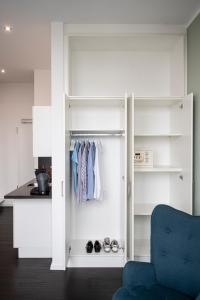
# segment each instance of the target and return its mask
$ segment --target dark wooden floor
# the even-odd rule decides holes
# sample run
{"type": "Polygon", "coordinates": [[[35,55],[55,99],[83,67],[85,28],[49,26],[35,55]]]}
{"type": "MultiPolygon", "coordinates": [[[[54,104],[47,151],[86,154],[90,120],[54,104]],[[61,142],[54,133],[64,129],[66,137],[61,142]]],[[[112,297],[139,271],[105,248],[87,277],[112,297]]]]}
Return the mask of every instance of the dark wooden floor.
{"type": "Polygon", "coordinates": [[[13,235],[12,226],[12,208],[7,208],[0,207],[0,300],[83,300],[111,300],[113,292],[121,285],[121,269],[92,269],[94,268],[88,269],[83,268],[79,269],[69,269],[65,271],[49,271],[50,259],[17,259],[17,250],[12,248],[12,239],[13,235]]]}

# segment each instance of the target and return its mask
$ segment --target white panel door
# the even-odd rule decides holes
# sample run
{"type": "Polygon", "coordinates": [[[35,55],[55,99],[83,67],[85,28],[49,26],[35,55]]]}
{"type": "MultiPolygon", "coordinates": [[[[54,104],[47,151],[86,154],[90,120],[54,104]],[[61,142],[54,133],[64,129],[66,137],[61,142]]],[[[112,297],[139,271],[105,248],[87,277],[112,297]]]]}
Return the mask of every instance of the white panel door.
{"type": "Polygon", "coordinates": [[[181,181],[182,181],[182,188],[180,192],[181,196],[179,199],[178,205],[180,208],[188,213],[192,214],[192,210],[193,202],[192,204],[193,182],[193,94],[190,94],[185,97],[183,101],[182,116],[183,135],[182,141],[182,145],[179,153],[183,169],[181,181]]]}
{"type": "Polygon", "coordinates": [[[135,236],[134,231],[134,188],[135,190],[134,181],[134,152],[135,142],[134,138],[135,134],[135,128],[134,123],[135,119],[134,94],[132,94],[129,101],[130,102],[129,115],[129,120],[130,140],[130,147],[129,145],[130,153],[129,161],[130,165],[130,182],[129,186],[130,192],[129,201],[129,205],[130,229],[129,234],[130,246],[129,244],[130,250],[130,259],[134,261],[134,240],[135,236]]]}
{"type": "Polygon", "coordinates": [[[126,158],[127,166],[127,209],[126,214],[127,218],[126,222],[127,230],[126,237],[127,235],[127,253],[126,251],[127,259],[133,260],[134,256],[134,232],[133,228],[134,220],[133,203],[134,195],[134,167],[133,163],[134,141],[134,97],[132,94],[131,96],[127,98],[127,110],[126,114],[127,130],[127,156],[126,158]]]}
{"type": "Polygon", "coordinates": [[[70,185],[71,181],[70,180],[70,139],[69,122],[70,118],[69,105],[69,100],[67,96],[66,95],[65,104],[65,202],[65,218],[66,238],[66,242],[65,240],[66,246],[66,266],[67,266],[70,254],[71,248],[71,202],[70,185]]]}
{"type": "Polygon", "coordinates": [[[186,197],[187,201],[184,205],[184,208],[187,212],[192,213],[192,209],[193,205],[192,201],[193,195],[193,95],[192,93],[186,96],[185,97],[183,103],[183,124],[185,139],[184,150],[185,148],[185,156],[183,159],[183,165],[185,176],[185,181],[187,185],[187,189],[183,192],[186,197]]]}
{"type": "Polygon", "coordinates": [[[124,219],[124,229],[125,249],[125,262],[127,261],[128,253],[128,246],[127,242],[128,242],[127,236],[128,232],[127,221],[128,199],[128,97],[126,92],[124,102],[125,110],[124,108],[125,132],[125,152],[124,157],[125,155],[124,173],[124,200],[125,205],[124,210],[125,210],[124,219]]]}
{"type": "Polygon", "coordinates": [[[176,208],[184,211],[191,214],[192,212],[192,203],[193,169],[193,94],[190,94],[183,99],[182,104],[179,105],[179,109],[175,113],[173,117],[175,125],[182,134],[181,138],[173,139],[171,143],[171,158],[172,164],[181,168],[181,172],[177,175],[171,175],[170,201],[170,205],[176,208]]]}
{"type": "Polygon", "coordinates": [[[65,131],[65,230],[66,260],[66,266],[67,268],[71,249],[71,199],[70,182],[71,184],[70,175],[70,141],[71,143],[69,127],[70,129],[70,111],[69,98],[66,96],[69,95],[69,88],[70,84],[69,82],[70,60],[69,38],[67,35],[64,38],[64,76],[65,92],[66,94],[64,103],[65,131]]]}
{"type": "Polygon", "coordinates": [[[49,157],[52,155],[51,144],[52,146],[51,133],[51,106],[33,106],[33,156],[36,157],[49,157]]]}
{"type": "Polygon", "coordinates": [[[32,150],[33,146],[32,123],[25,123],[18,127],[18,143],[17,141],[18,147],[18,186],[20,186],[27,182],[35,177],[34,170],[34,162],[32,150]]]}

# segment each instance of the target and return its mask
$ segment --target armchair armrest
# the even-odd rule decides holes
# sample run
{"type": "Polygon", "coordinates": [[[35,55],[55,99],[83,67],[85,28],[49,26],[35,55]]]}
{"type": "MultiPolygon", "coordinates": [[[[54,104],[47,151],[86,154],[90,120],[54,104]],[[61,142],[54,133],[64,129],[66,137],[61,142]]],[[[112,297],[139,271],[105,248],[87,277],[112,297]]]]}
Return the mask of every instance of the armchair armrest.
{"type": "Polygon", "coordinates": [[[123,286],[127,288],[127,289],[131,289],[137,286],[144,286],[147,288],[151,286],[156,283],[156,280],[154,268],[153,264],[149,263],[141,262],[129,261],[125,266],[123,272],[123,286]]]}

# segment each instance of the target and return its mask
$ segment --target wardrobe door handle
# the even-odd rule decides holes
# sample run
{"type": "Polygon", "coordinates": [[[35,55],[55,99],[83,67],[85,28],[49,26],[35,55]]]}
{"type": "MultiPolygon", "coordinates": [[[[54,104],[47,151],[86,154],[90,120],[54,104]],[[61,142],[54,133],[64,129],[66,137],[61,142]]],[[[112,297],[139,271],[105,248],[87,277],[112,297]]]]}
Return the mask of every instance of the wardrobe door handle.
{"type": "Polygon", "coordinates": [[[61,181],[61,197],[64,197],[64,183],[65,182],[61,181]]]}

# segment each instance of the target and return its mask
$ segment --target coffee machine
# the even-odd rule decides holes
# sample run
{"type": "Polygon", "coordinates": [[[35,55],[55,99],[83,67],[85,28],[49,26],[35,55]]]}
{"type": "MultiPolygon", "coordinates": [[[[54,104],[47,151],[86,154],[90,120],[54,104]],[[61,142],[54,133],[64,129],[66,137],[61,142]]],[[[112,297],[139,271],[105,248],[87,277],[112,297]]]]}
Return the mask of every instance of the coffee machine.
{"type": "Polygon", "coordinates": [[[34,195],[48,195],[50,191],[49,185],[49,181],[50,179],[48,174],[46,170],[44,169],[36,169],[35,172],[37,183],[38,187],[34,187],[31,191],[31,194],[34,195]]]}

